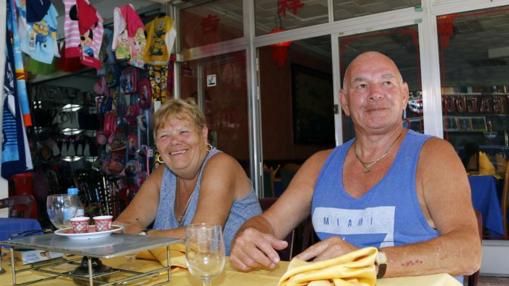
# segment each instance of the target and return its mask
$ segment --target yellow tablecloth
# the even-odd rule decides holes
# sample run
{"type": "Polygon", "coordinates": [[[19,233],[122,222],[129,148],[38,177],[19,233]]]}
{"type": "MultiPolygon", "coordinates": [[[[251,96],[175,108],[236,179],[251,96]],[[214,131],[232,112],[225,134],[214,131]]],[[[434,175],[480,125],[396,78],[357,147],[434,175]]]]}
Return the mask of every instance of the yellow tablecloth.
{"type": "MultiPolygon", "coordinates": [[[[276,269],[272,271],[262,270],[245,273],[234,270],[228,262],[224,271],[221,275],[213,279],[213,285],[230,286],[242,286],[277,285],[279,279],[285,272],[289,262],[281,262],[276,269]]],[[[390,278],[381,279],[377,282],[377,286],[462,286],[459,282],[451,276],[447,274],[438,274],[436,275],[420,276],[412,277],[390,278]]],[[[117,258],[102,261],[107,265],[143,271],[153,269],[160,267],[159,262],[138,259],[134,260],[128,260],[124,258],[117,258]]],[[[190,275],[186,270],[180,269],[172,273],[172,282],[168,285],[190,285],[201,286],[200,280],[190,275]]],[[[6,272],[0,275],[0,285],[11,285],[11,274],[7,259],[4,256],[3,265],[6,272]]],[[[61,285],[75,285],[71,280],[64,278],[58,278],[52,280],[44,281],[33,285],[46,285],[50,286],[61,285]]],[[[166,271],[164,273],[154,278],[149,278],[131,285],[142,285],[146,286],[166,280],[166,271]]],[[[18,283],[33,279],[37,277],[44,277],[38,274],[28,271],[17,275],[18,283]]]]}

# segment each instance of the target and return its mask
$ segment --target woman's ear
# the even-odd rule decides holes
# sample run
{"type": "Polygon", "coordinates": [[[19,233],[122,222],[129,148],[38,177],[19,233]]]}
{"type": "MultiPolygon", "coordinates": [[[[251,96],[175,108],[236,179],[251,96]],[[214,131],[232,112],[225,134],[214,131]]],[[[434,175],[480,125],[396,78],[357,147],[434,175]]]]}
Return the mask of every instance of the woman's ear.
{"type": "Polygon", "coordinates": [[[207,143],[208,141],[208,126],[207,128],[206,126],[202,128],[202,136],[207,143]]]}

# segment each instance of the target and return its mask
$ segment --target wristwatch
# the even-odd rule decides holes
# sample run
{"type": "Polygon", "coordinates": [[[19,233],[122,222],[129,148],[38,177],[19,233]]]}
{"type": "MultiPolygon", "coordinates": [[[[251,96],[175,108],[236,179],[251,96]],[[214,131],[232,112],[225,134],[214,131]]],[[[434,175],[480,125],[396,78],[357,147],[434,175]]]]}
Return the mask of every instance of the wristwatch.
{"type": "Polygon", "coordinates": [[[386,272],[387,264],[387,257],[385,253],[379,249],[375,258],[375,264],[377,271],[377,279],[383,278],[386,272]]]}

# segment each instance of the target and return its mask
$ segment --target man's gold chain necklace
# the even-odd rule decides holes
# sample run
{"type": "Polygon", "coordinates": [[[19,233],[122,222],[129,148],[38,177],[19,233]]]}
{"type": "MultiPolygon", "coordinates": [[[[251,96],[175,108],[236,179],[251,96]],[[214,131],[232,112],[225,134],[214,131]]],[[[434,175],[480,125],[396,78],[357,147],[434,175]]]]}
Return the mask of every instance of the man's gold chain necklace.
{"type": "Polygon", "coordinates": [[[356,159],[360,162],[363,167],[363,169],[364,173],[368,173],[374,165],[385,158],[390,152],[392,148],[398,140],[402,135],[403,133],[403,129],[398,136],[390,145],[381,156],[374,160],[365,162],[361,159],[359,153],[358,155],[358,150],[356,142],[355,141],[354,151],[356,159]]]}

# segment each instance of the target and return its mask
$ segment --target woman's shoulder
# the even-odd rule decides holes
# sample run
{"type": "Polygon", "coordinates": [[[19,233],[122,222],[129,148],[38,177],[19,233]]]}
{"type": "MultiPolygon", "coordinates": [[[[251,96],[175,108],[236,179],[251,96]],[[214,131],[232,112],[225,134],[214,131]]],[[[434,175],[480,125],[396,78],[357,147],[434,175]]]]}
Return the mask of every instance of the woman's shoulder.
{"type": "Polygon", "coordinates": [[[217,152],[217,153],[210,157],[205,167],[205,170],[211,170],[209,169],[219,170],[222,172],[236,170],[242,170],[242,168],[239,162],[232,156],[224,152],[217,152]]]}

